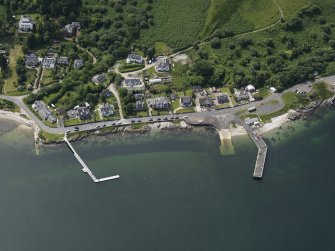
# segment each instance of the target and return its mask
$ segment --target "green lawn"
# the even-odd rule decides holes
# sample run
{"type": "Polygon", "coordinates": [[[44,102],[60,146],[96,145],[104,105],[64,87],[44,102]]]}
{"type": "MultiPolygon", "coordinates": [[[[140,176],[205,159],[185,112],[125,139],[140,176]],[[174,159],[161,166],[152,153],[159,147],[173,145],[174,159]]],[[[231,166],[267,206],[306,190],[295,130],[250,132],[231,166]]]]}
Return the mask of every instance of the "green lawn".
{"type": "Polygon", "coordinates": [[[221,104],[216,106],[215,108],[217,109],[221,109],[230,108],[231,107],[229,103],[225,103],[227,104],[221,104]]]}
{"type": "Polygon", "coordinates": [[[173,111],[178,108],[180,107],[180,98],[178,98],[174,101],[172,101],[172,109],[173,111]]]}
{"type": "Polygon", "coordinates": [[[53,82],[54,82],[53,74],[53,70],[51,69],[44,69],[43,72],[43,79],[41,80],[42,86],[46,86],[52,83],[53,82]]]}
{"type": "Polygon", "coordinates": [[[145,117],[149,116],[149,115],[148,111],[140,111],[142,112],[137,112],[136,115],[138,117],[145,117]]]}
{"type": "Polygon", "coordinates": [[[184,83],[186,78],[186,74],[185,74],[188,68],[188,66],[187,65],[183,65],[180,63],[174,63],[174,66],[172,70],[172,79],[173,86],[176,91],[181,91],[188,86],[184,86],[184,83]]]}
{"type": "Polygon", "coordinates": [[[317,83],[319,84],[314,84],[313,86],[313,90],[315,90],[317,94],[318,99],[323,100],[328,99],[334,96],[334,92],[333,94],[332,92],[328,90],[327,85],[328,84],[322,83],[317,83]]]}
{"type": "Polygon", "coordinates": [[[121,65],[119,69],[121,73],[133,72],[134,71],[140,70],[144,68],[144,65],[140,64],[125,64],[121,65]]]}
{"type": "Polygon", "coordinates": [[[172,53],[173,51],[166,43],[162,42],[155,42],[155,47],[154,45],[155,51],[155,56],[166,55],[168,55],[172,53]]]}
{"type": "Polygon", "coordinates": [[[152,116],[169,115],[169,111],[165,110],[152,110],[151,115],[152,113],[152,116]]]}
{"type": "Polygon", "coordinates": [[[17,91],[18,81],[18,77],[15,69],[16,67],[17,62],[18,58],[23,57],[22,46],[20,45],[15,45],[13,49],[12,47],[9,52],[9,69],[10,73],[9,78],[8,77],[5,81],[4,92],[7,93],[13,92],[17,91]]]}
{"type": "Polygon", "coordinates": [[[190,107],[188,108],[184,108],[176,111],[177,114],[188,113],[194,113],[195,111],[194,107],[190,107]]]}
{"type": "Polygon", "coordinates": [[[39,133],[39,137],[43,140],[47,142],[61,141],[62,140],[64,136],[62,135],[57,134],[53,134],[46,132],[42,130],[39,133]]]}

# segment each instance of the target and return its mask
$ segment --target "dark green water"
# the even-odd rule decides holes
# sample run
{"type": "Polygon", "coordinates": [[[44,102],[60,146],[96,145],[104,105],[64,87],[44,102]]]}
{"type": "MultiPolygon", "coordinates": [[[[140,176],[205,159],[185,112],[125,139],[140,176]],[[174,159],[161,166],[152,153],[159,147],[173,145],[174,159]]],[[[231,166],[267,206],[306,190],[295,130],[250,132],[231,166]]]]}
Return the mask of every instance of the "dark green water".
{"type": "Polygon", "coordinates": [[[8,251],[69,250],[215,250],[335,250],[335,188],[334,184],[335,176],[334,152],[335,138],[335,113],[329,113],[319,122],[309,122],[284,129],[270,135],[271,147],[264,180],[260,182],[251,179],[257,151],[248,138],[235,139],[236,156],[224,157],[219,156],[218,140],[212,133],[203,138],[194,136],[175,136],[153,142],[142,140],[142,144],[93,143],[89,141],[75,144],[79,153],[98,177],[120,174],[122,178],[117,181],[95,184],[84,174],[68,149],[63,146],[44,149],[44,155],[37,157],[32,154],[32,134],[12,130],[12,126],[1,121],[0,142],[0,250],[8,251]]]}

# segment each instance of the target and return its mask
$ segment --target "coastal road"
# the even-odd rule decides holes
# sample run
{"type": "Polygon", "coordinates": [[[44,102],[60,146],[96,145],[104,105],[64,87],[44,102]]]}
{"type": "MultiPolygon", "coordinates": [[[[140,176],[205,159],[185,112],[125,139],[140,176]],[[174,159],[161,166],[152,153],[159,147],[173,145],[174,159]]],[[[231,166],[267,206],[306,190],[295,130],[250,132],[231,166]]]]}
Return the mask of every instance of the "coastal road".
{"type": "MultiPolygon", "coordinates": [[[[262,110],[267,105],[266,112],[267,113],[275,112],[285,106],[282,100],[282,95],[288,92],[293,92],[300,89],[311,90],[312,82],[304,82],[306,83],[299,84],[286,90],[282,93],[276,93],[260,101],[256,101],[251,103],[238,106],[221,110],[205,111],[186,114],[178,114],[150,117],[143,117],[110,121],[98,122],[67,127],[59,127],[55,128],[45,125],[26,105],[23,101],[25,96],[18,97],[5,95],[0,95],[0,98],[13,102],[20,107],[21,111],[25,113],[43,130],[49,133],[58,134],[63,134],[68,130],[72,132],[75,131],[75,127],[78,127],[80,131],[86,131],[95,130],[106,127],[130,125],[136,123],[148,123],[168,121],[179,119],[185,120],[187,118],[194,120],[202,120],[212,118],[217,119],[219,124],[223,128],[227,127],[227,121],[231,121],[234,119],[236,112],[243,111],[254,105],[258,109],[262,110]],[[272,105],[272,101],[276,101],[276,105],[272,105]]],[[[333,86],[335,79],[335,75],[318,79],[316,82],[325,82],[333,86]]]]}

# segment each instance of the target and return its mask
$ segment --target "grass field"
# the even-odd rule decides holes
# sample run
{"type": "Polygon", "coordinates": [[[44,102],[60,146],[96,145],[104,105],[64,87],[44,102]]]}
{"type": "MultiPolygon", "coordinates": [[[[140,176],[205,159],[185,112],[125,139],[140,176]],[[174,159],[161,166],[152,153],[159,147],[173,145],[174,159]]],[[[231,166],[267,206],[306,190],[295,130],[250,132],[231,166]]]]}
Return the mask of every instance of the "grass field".
{"type": "Polygon", "coordinates": [[[293,0],[295,1],[289,0],[276,0],[278,4],[281,8],[283,11],[285,16],[291,15],[292,14],[302,7],[309,4],[311,2],[308,0],[293,0]]]}
{"type": "Polygon", "coordinates": [[[142,31],[140,41],[145,44],[153,44],[159,41],[166,43],[170,47],[174,49],[179,49],[193,44],[201,31],[206,19],[206,11],[210,4],[208,0],[193,0],[191,3],[187,0],[166,0],[162,1],[154,1],[152,13],[153,15],[154,25],[149,29],[142,31]]]}
{"type": "Polygon", "coordinates": [[[17,60],[18,58],[23,56],[22,47],[21,45],[15,45],[14,48],[11,49],[9,53],[9,66],[10,74],[9,78],[5,80],[4,92],[7,93],[13,92],[17,91],[18,75],[17,77],[16,70],[15,71],[17,60]]]}

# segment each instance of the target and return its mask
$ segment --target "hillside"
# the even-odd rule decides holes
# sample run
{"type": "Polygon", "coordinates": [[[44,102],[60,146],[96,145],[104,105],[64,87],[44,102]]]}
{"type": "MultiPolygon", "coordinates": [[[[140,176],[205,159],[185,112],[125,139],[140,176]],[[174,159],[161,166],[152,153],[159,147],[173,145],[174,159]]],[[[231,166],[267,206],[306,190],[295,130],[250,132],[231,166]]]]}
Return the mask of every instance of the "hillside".
{"type": "Polygon", "coordinates": [[[154,25],[149,28],[149,29],[141,31],[140,42],[147,44],[153,43],[159,41],[163,42],[174,49],[178,49],[193,44],[197,39],[198,35],[201,31],[206,19],[206,12],[210,5],[209,0],[194,0],[191,5],[189,0],[166,0],[162,1],[154,0],[152,8],[152,12],[154,25]]]}
{"type": "MultiPolygon", "coordinates": [[[[314,0],[309,5],[299,9],[290,15],[286,15],[284,21],[271,26],[267,29],[238,36],[217,36],[212,39],[210,43],[205,43],[201,45],[199,49],[193,50],[189,53],[194,62],[202,61],[204,65],[212,67],[211,72],[213,73],[211,78],[201,73],[199,78],[199,72],[194,68],[194,74],[189,79],[203,79],[209,84],[217,85],[226,84],[232,87],[242,87],[246,85],[251,84],[259,88],[266,86],[274,86],[279,90],[285,89],[297,83],[312,79],[317,75],[330,75],[335,73],[335,65],[333,61],[335,54],[335,17],[333,13],[335,3],[331,0],[318,1],[314,0]]],[[[283,12],[288,9],[289,1],[277,0],[278,4],[283,4],[283,12]]],[[[300,1],[301,5],[305,1],[300,1]]],[[[295,2],[294,6],[298,6],[295,2]]]]}
{"type": "Polygon", "coordinates": [[[149,29],[141,30],[140,43],[151,44],[158,41],[166,43],[170,47],[174,49],[179,49],[194,44],[195,41],[204,39],[218,28],[238,34],[266,27],[278,21],[282,17],[281,10],[284,16],[288,16],[307,4],[308,0],[298,0],[294,1],[286,0],[195,0],[192,4],[187,0],[171,0],[161,1],[155,0],[152,6],[153,25],[149,29]]]}

